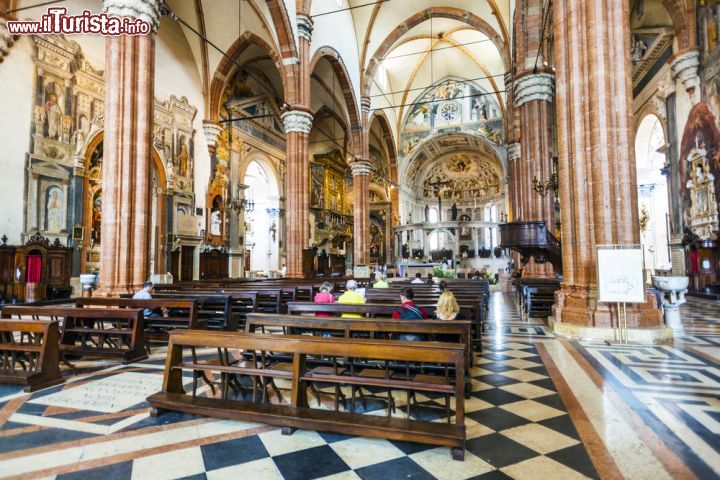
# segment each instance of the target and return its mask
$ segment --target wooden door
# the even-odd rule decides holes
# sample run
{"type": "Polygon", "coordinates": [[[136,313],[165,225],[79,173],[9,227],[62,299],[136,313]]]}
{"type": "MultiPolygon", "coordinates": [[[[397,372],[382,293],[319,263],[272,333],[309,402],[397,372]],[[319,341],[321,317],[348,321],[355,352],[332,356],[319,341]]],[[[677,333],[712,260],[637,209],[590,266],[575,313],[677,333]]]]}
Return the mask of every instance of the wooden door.
{"type": "Polygon", "coordinates": [[[192,281],[193,279],[194,253],[195,247],[186,246],[182,246],[181,249],[181,257],[182,255],[181,264],[180,281],[192,281]]]}
{"type": "Polygon", "coordinates": [[[180,276],[180,250],[176,250],[171,252],[171,256],[170,273],[173,277],[174,281],[181,281],[180,276]]]}

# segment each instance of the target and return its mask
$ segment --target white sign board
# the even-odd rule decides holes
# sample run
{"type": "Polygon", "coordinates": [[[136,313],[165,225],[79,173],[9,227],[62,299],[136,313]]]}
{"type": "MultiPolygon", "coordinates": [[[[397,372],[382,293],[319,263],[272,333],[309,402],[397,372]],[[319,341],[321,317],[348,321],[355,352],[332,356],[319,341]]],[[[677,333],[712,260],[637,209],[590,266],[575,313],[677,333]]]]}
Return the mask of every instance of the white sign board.
{"type": "Polygon", "coordinates": [[[643,275],[644,263],[642,250],[640,246],[635,247],[597,246],[597,257],[599,301],[611,303],[643,303],[645,299],[645,288],[643,275]]]}

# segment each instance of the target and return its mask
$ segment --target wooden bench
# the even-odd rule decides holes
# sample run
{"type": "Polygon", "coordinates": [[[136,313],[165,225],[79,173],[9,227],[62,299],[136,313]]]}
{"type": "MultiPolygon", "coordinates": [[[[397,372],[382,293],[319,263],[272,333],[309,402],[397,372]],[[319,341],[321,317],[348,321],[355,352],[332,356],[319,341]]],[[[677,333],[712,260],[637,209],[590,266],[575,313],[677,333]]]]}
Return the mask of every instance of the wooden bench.
{"type": "MultiPolygon", "coordinates": [[[[173,331],[170,338],[162,391],[147,397],[155,416],[167,410],[283,426],[284,434],[291,434],[293,429],[300,428],[431,444],[451,447],[454,460],[464,459],[465,432],[464,419],[464,381],[455,381],[454,385],[385,378],[366,378],[359,376],[342,376],[311,374],[307,368],[307,356],[370,358],[375,360],[432,363],[454,365],[457,378],[465,378],[465,353],[461,344],[434,342],[410,342],[349,338],[332,338],[286,335],[263,335],[223,332],[173,331]],[[255,369],[241,366],[223,365],[194,361],[190,363],[183,361],[183,349],[202,348],[278,352],[293,356],[292,370],[282,372],[282,377],[291,382],[290,405],[260,403],[201,397],[186,394],[183,388],[183,371],[212,371],[228,375],[256,375],[255,369]],[[405,390],[442,392],[455,397],[455,424],[447,424],[403,418],[397,418],[309,408],[307,397],[307,382],[341,382],[345,384],[405,390]]],[[[264,375],[274,375],[269,369],[264,375]]]]}
{"type": "Polygon", "coordinates": [[[25,392],[29,392],[59,384],[64,382],[59,366],[59,351],[58,347],[59,337],[58,322],[46,320],[16,320],[4,318],[0,320],[0,383],[25,385],[25,392]]]}
{"type": "Polygon", "coordinates": [[[145,337],[149,340],[160,341],[167,341],[169,331],[176,328],[195,329],[207,329],[207,320],[198,320],[198,301],[194,299],[157,298],[146,300],[140,300],[121,298],[79,298],[74,300],[77,308],[138,308],[168,312],[157,316],[144,316],[145,337]]]}
{"type": "Polygon", "coordinates": [[[147,355],[142,309],[120,309],[39,307],[25,306],[9,306],[2,309],[3,318],[11,318],[15,315],[18,319],[29,320],[38,320],[46,318],[62,320],[60,333],[59,346],[61,356],[73,355],[120,358],[123,363],[131,363],[146,359],[147,355]]]}
{"type": "MultiPolygon", "coordinates": [[[[328,313],[338,315],[343,313],[356,314],[371,317],[391,317],[394,311],[399,307],[399,303],[377,303],[355,304],[323,303],[301,302],[292,302],[288,304],[288,314],[319,313],[328,313]]],[[[482,310],[478,304],[459,304],[460,310],[458,315],[458,319],[462,319],[471,320],[473,327],[473,335],[471,343],[475,349],[481,350],[481,334],[482,310]]],[[[416,304],[422,307],[427,311],[428,315],[435,315],[436,303],[423,304],[423,303],[416,304]]]]}
{"type": "Polygon", "coordinates": [[[295,329],[300,331],[319,332],[337,332],[342,334],[344,338],[350,338],[359,333],[382,334],[412,333],[427,336],[454,336],[465,346],[466,364],[466,372],[472,366],[471,335],[471,322],[460,320],[449,321],[439,320],[399,320],[388,318],[357,319],[353,318],[323,317],[314,317],[295,315],[281,315],[254,313],[248,315],[245,329],[246,333],[254,333],[258,327],[275,327],[282,328],[283,333],[295,329]]]}
{"type": "MultiPolygon", "coordinates": [[[[253,306],[247,306],[252,303],[254,297],[235,297],[230,295],[218,294],[192,293],[184,292],[182,293],[157,293],[153,294],[153,299],[176,299],[195,300],[198,302],[197,311],[198,322],[205,323],[208,330],[237,331],[239,323],[242,319],[245,312],[249,309],[254,310],[253,306]]],[[[131,295],[121,295],[122,298],[129,298],[131,295]]]]}

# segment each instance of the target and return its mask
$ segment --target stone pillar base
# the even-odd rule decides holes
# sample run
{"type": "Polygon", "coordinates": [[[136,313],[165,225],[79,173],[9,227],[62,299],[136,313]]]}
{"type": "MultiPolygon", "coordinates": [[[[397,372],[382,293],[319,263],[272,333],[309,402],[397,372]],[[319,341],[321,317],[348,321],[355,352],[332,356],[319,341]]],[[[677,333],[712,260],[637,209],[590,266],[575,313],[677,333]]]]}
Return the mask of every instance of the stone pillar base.
{"type": "MultiPolygon", "coordinates": [[[[583,287],[563,284],[555,295],[555,304],[553,308],[553,316],[556,323],[567,324],[568,328],[591,327],[611,329],[618,324],[618,308],[616,304],[598,302],[598,293],[596,287],[583,287]]],[[[646,301],[642,304],[626,304],[627,327],[635,329],[659,328],[664,327],[662,312],[658,308],[655,296],[646,292],[646,301]]]]}
{"type": "MultiPolygon", "coordinates": [[[[604,341],[612,343],[618,342],[618,333],[617,329],[609,327],[596,327],[584,325],[578,325],[555,321],[554,317],[548,317],[549,326],[556,335],[581,340],[604,341]]],[[[663,343],[672,341],[673,337],[673,330],[665,325],[652,328],[628,328],[627,332],[628,342],[641,344],[645,345],[663,343]]]]}

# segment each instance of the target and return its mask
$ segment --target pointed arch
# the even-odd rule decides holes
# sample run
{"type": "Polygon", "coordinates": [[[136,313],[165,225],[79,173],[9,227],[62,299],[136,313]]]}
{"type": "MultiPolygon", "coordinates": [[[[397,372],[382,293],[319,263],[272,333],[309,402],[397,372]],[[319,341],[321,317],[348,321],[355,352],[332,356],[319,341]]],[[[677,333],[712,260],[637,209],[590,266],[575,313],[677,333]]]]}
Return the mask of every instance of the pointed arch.
{"type": "Polygon", "coordinates": [[[329,46],[323,46],[318,49],[313,56],[309,66],[309,71],[313,73],[319,61],[324,58],[329,62],[332,67],[334,72],[340,83],[348,112],[351,128],[359,128],[362,124],[358,103],[352,83],[345,64],[341,56],[337,50],[329,46]]]}
{"type": "MultiPolygon", "coordinates": [[[[286,70],[281,59],[276,50],[271,47],[267,42],[255,34],[250,32],[245,32],[228,48],[227,55],[231,58],[238,58],[246,48],[251,45],[255,45],[265,51],[272,60],[276,67],[283,86],[283,93],[286,98],[288,97],[288,83],[286,70]]],[[[216,121],[219,119],[220,103],[223,93],[228,82],[236,71],[237,67],[234,62],[230,61],[227,57],[223,57],[219,63],[210,85],[210,94],[208,120],[216,121]]]]}
{"type": "Polygon", "coordinates": [[[453,7],[435,7],[426,9],[411,16],[397,26],[385,39],[379,46],[369,62],[362,79],[362,96],[368,96],[370,92],[371,80],[374,76],[379,65],[393,46],[403,35],[416,26],[432,18],[445,18],[455,20],[469,25],[487,36],[493,43],[500,54],[505,71],[509,70],[511,63],[509,47],[503,40],[502,36],[489,24],[481,18],[465,10],[453,7]]]}

